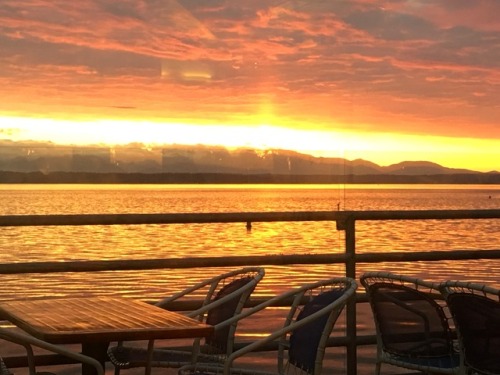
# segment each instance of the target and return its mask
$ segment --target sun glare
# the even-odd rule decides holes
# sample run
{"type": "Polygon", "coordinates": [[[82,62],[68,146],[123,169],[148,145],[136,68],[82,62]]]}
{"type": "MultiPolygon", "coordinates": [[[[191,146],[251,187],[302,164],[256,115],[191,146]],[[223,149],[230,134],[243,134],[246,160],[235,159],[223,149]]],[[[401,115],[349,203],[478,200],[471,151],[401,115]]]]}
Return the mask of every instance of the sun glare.
{"type": "Polygon", "coordinates": [[[9,129],[9,138],[15,141],[25,140],[46,141],[66,145],[123,145],[137,143],[149,146],[172,144],[193,145],[199,144],[223,146],[229,148],[245,147],[257,149],[279,149],[292,150],[320,157],[341,157],[349,160],[360,159],[368,160],[383,166],[407,160],[430,160],[448,167],[487,171],[498,169],[498,161],[492,156],[498,153],[498,140],[488,140],[406,135],[391,133],[382,134],[337,132],[333,131],[301,130],[264,124],[254,125],[207,125],[176,123],[158,123],[147,121],[105,120],[79,121],[2,117],[0,121],[0,128],[9,129]]]}

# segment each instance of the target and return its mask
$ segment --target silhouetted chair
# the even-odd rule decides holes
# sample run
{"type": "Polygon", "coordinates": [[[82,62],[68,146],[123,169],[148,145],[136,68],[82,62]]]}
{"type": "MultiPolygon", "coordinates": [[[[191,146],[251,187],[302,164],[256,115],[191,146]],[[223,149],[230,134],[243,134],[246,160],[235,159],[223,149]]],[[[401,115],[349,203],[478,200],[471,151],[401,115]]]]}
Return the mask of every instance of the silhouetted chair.
{"type": "MultiPolygon", "coordinates": [[[[57,345],[51,344],[45,341],[40,340],[32,336],[6,328],[0,328],[0,340],[4,340],[8,342],[20,345],[24,347],[26,352],[28,367],[30,375],[42,374],[38,372],[35,363],[35,359],[34,348],[40,348],[50,352],[62,355],[75,361],[84,364],[92,366],[95,370],[97,375],[103,375],[104,371],[102,366],[97,360],[57,345]]],[[[0,356],[0,375],[10,375],[11,373],[0,356]]],[[[45,371],[44,370],[43,375],[51,374],[45,371]]]]}
{"type": "MultiPolygon", "coordinates": [[[[265,272],[263,267],[247,267],[222,274],[203,281],[156,303],[157,306],[167,309],[174,303],[179,301],[184,297],[192,297],[201,293],[205,293],[204,300],[201,307],[186,314],[190,317],[196,318],[200,321],[214,326],[240,313],[259,281],[264,277],[265,272]]],[[[117,346],[109,348],[108,355],[115,368],[115,374],[119,374],[120,370],[135,367],[146,367],[146,373],[150,373],[151,367],[178,367],[196,361],[220,361],[233,351],[233,347],[237,321],[232,324],[214,330],[213,334],[205,339],[203,343],[200,338],[194,341],[191,351],[176,350],[165,348],[154,348],[154,341],[150,340],[147,348],[128,347],[119,342],[117,346]]]]}
{"type": "Polygon", "coordinates": [[[336,321],[349,298],[354,297],[357,284],[353,279],[345,278],[334,278],[306,285],[284,293],[245,311],[233,320],[241,320],[270,306],[275,306],[291,299],[291,306],[285,320],[284,326],[265,337],[242,347],[229,355],[223,364],[215,365],[204,363],[199,363],[185,366],[179,369],[179,375],[188,375],[197,373],[210,374],[264,374],[268,372],[247,368],[233,367],[234,361],[248,353],[259,349],[272,343],[277,343],[278,347],[277,356],[277,370],[272,374],[302,373],[307,374],[320,375],[327,342],[336,321]]]}
{"type": "Polygon", "coordinates": [[[454,350],[453,339],[453,333],[449,325],[451,317],[447,316],[444,309],[445,305],[437,284],[406,276],[393,274],[385,272],[369,272],[361,276],[360,280],[366,291],[370,303],[374,318],[377,336],[377,346],[376,375],[380,374],[381,367],[383,363],[423,372],[451,374],[459,373],[459,354],[454,350]]]}
{"type": "Polygon", "coordinates": [[[446,299],[449,308],[454,320],[458,335],[461,358],[462,374],[474,373],[487,374],[500,374],[500,290],[487,285],[460,281],[446,281],[440,285],[440,289],[446,299]]]}

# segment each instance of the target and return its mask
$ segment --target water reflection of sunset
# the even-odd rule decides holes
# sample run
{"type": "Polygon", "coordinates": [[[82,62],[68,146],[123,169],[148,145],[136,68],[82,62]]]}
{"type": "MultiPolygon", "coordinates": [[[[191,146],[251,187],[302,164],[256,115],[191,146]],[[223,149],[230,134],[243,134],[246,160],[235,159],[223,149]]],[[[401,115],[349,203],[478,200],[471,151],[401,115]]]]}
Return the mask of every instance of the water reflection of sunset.
{"type": "MultiPolygon", "coordinates": [[[[33,214],[83,214],[164,213],[167,209],[170,213],[322,211],[337,209],[338,201],[347,210],[489,209],[497,207],[500,196],[500,186],[425,186],[421,185],[354,187],[306,185],[249,186],[243,185],[224,186],[148,185],[24,185],[1,187],[3,196],[8,197],[0,208],[0,214],[28,215],[33,214]]],[[[66,261],[139,260],[168,258],[327,254],[343,254],[346,232],[337,229],[335,221],[293,222],[253,222],[251,231],[247,230],[246,223],[207,223],[199,224],[46,226],[9,228],[9,247],[16,250],[4,252],[4,262],[23,262],[66,261]]],[[[497,249],[500,236],[497,220],[483,220],[379,221],[359,221],[356,225],[356,252],[362,253],[475,249],[492,250],[497,249]]],[[[21,295],[31,298],[54,293],[54,285],[58,286],[57,292],[77,295],[86,293],[123,295],[139,298],[160,298],[187,284],[220,272],[220,268],[180,269],[97,272],[90,278],[87,273],[41,274],[27,279],[22,275],[5,279],[4,295],[21,295]]],[[[451,264],[431,261],[401,263],[399,273],[419,275],[426,279],[459,278],[466,276],[472,280],[485,280],[498,285],[499,262],[488,259],[479,260],[455,261],[451,264]]],[[[303,264],[266,266],[266,275],[259,287],[259,294],[272,295],[281,290],[314,280],[344,274],[346,265],[340,264],[303,264]]],[[[383,264],[359,263],[356,270],[361,273],[368,270],[394,270],[395,263],[388,262],[383,264]]]]}

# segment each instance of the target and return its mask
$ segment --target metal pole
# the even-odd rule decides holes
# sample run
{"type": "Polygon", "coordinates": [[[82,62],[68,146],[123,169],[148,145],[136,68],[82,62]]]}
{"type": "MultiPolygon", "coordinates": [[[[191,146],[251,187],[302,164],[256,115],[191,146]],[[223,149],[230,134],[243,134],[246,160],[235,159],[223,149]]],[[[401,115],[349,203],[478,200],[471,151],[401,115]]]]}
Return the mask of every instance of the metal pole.
{"type": "MultiPolygon", "coordinates": [[[[354,297],[346,304],[346,331],[347,343],[346,347],[347,355],[347,375],[357,375],[357,348],[356,339],[357,335],[356,322],[356,301],[354,297]]],[[[356,279],[355,239],[355,219],[351,217],[347,217],[343,224],[345,232],[346,269],[346,276],[356,279]]]]}

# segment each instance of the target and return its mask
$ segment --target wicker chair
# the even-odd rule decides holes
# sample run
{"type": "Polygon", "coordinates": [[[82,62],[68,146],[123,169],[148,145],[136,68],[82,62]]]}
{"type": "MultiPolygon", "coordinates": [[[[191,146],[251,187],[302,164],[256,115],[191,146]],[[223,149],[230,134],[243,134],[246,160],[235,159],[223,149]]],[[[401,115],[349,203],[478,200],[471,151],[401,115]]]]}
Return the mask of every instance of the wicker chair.
{"type": "Polygon", "coordinates": [[[440,285],[440,289],[447,302],[449,308],[454,320],[458,335],[461,358],[461,373],[466,374],[477,373],[481,374],[496,375],[500,374],[500,290],[487,285],[461,281],[446,281],[440,285]]]}
{"type": "Polygon", "coordinates": [[[189,375],[198,373],[209,374],[286,374],[295,373],[317,375],[321,374],[327,341],[337,319],[349,298],[354,297],[357,284],[353,279],[345,278],[334,278],[306,285],[277,296],[253,308],[247,310],[233,319],[240,319],[248,317],[270,306],[275,306],[291,299],[291,306],[285,320],[284,326],[265,337],[249,344],[234,352],[229,356],[222,365],[213,365],[205,363],[184,366],[179,369],[179,375],[189,375]],[[259,349],[272,343],[278,343],[276,372],[270,372],[248,368],[234,367],[234,361],[248,353],[259,349]]]}
{"type": "Polygon", "coordinates": [[[361,276],[360,280],[366,291],[374,317],[377,335],[377,346],[376,375],[380,374],[382,363],[428,373],[455,374],[459,372],[459,354],[454,348],[453,333],[449,325],[451,317],[447,316],[444,302],[438,289],[437,284],[406,276],[393,274],[385,272],[369,272],[361,276]]]}
{"type": "MultiPolygon", "coordinates": [[[[71,351],[61,346],[55,345],[38,339],[32,336],[10,329],[4,328],[0,328],[0,339],[12,343],[17,344],[25,348],[27,358],[29,373],[31,375],[42,374],[41,372],[37,372],[37,368],[35,362],[34,348],[40,348],[50,352],[62,355],[75,361],[86,365],[91,366],[95,369],[97,375],[103,375],[104,371],[102,365],[97,360],[76,352],[71,351]]],[[[0,375],[11,375],[11,373],[0,356],[0,375]]],[[[47,375],[51,373],[44,371],[43,374],[47,375]]]]}
{"type": "MultiPolygon", "coordinates": [[[[196,318],[200,321],[214,326],[240,313],[243,307],[258,283],[264,276],[265,272],[262,267],[247,267],[222,274],[203,281],[156,303],[157,306],[168,309],[172,303],[182,301],[182,297],[191,297],[195,294],[206,293],[201,307],[194,311],[187,313],[189,317],[196,318]]],[[[197,361],[220,361],[233,351],[234,336],[236,331],[237,321],[218,329],[214,329],[214,333],[202,343],[201,339],[197,339],[193,342],[192,351],[175,350],[167,348],[154,348],[154,340],[149,341],[147,348],[129,347],[121,343],[108,349],[108,355],[115,368],[115,374],[119,375],[120,369],[139,367],[146,367],[146,374],[150,373],[152,367],[178,367],[197,361]]]]}

